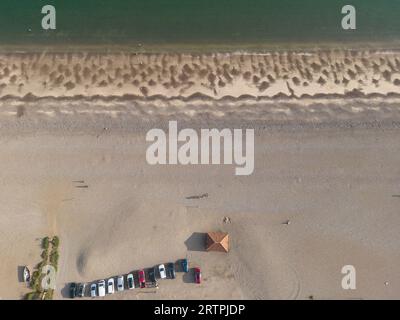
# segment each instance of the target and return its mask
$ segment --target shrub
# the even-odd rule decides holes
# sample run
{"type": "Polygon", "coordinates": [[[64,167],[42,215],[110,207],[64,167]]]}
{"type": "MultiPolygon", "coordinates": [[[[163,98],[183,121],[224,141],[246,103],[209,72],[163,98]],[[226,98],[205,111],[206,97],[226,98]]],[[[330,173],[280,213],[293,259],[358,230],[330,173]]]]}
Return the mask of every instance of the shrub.
{"type": "Polygon", "coordinates": [[[52,240],[52,243],[53,247],[58,248],[59,244],[59,238],[58,236],[54,236],[52,240]]]}
{"type": "Polygon", "coordinates": [[[48,253],[47,250],[43,250],[41,254],[41,258],[45,261],[47,261],[48,257],[48,253]]]}
{"type": "Polygon", "coordinates": [[[49,246],[49,239],[50,238],[46,237],[42,239],[42,248],[46,250],[47,250],[49,246]]]}
{"type": "Polygon", "coordinates": [[[42,268],[47,264],[46,261],[42,261],[36,265],[36,270],[37,268],[40,272],[42,268]]]}
{"type": "Polygon", "coordinates": [[[30,283],[30,287],[33,288],[34,288],[36,283],[37,283],[39,276],[40,275],[38,271],[34,271],[32,274],[30,283]]]}
{"type": "Polygon", "coordinates": [[[26,300],[35,300],[39,298],[39,293],[37,292],[30,292],[26,294],[25,297],[26,300]]]}
{"type": "Polygon", "coordinates": [[[42,288],[41,287],[41,281],[42,277],[40,276],[39,276],[32,285],[32,289],[36,292],[40,292],[42,288]]]}
{"type": "Polygon", "coordinates": [[[50,289],[46,291],[45,290],[45,294],[44,299],[47,300],[52,300],[53,298],[53,296],[54,290],[50,289]]]}
{"type": "Polygon", "coordinates": [[[40,300],[42,299],[49,300],[53,299],[54,290],[49,290],[43,291],[43,288],[41,287],[41,283],[44,276],[41,272],[42,272],[43,267],[47,265],[49,260],[51,265],[57,270],[58,261],[59,257],[58,248],[60,242],[58,236],[54,236],[51,240],[47,237],[43,238],[41,245],[43,249],[41,255],[42,261],[35,266],[37,270],[33,272],[31,277],[30,286],[33,291],[25,295],[25,299],[30,300],[40,300]],[[50,254],[49,253],[50,242],[52,247],[50,254]]]}
{"type": "Polygon", "coordinates": [[[50,262],[56,269],[58,264],[59,255],[57,251],[52,251],[50,255],[50,262]]]}

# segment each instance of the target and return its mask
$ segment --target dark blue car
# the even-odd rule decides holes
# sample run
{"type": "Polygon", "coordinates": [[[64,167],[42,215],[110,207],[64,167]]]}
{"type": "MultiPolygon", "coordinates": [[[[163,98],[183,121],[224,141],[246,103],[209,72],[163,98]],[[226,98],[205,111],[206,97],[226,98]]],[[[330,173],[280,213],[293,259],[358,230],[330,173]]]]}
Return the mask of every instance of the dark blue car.
{"type": "Polygon", "coordinates": [[[188,264],[188,260],[186,259],[182,259],[181,262],[181,264],[183,272],[186,272],[186,274],[189,270],[188,264]]]}
{"type": "Polygon", "coordinates": [[[171,279],[175,279],[176,278],[175,267],[174,263],[168,263],[166,269],[167,273],[167,277],[171,279]]]}

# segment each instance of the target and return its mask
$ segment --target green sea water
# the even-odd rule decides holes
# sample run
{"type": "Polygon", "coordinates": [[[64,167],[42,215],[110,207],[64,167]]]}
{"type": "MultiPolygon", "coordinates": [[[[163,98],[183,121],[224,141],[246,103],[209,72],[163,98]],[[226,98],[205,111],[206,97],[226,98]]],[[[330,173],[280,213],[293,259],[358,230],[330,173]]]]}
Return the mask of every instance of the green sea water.
{"type": "Polygon", "coordinates": [[[286,44],[327,43],[395,42],[400,40],[400,0],[270,0],[44,0],[0,0],[0,45],[99,45],[123,45],[162,46],[169,45],[206,46],[257,46],[286,44]],[[346,4],[353,4],[357,10],[357,29],[349,31],[341,28],[341,8],[346,4]],[[41,25],[42,14],[41,7],[47,4],[55,5],[57,30],[42,30],[41,25]]]}

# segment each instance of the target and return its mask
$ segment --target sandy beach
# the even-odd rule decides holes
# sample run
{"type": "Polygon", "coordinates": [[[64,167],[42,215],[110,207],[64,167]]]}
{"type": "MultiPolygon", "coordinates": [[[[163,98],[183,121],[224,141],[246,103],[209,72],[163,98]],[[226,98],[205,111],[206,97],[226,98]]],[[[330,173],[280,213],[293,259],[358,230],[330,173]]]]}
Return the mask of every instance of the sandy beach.
{"type": "Polygon", "coordinates": [[[2,283],[0,295],[3,299],[18,298],[27,291],[22,284],[17,283],[17,266],[36,263],[40,252],[38,239],[45,234],[58,234],[62,241],[56,298],[67,297],[67,283],[74,281],[91,281],[186,257],[190,259],[191,266],[201,265],[205,282],[197,287],[191,278],[179,272],[177,280],[161,281],[159,289],[116,294],[106,298],[119,299],[307,299],[311,294],[315,299],[384,298],[399,298],[400,280],[396,272],[400,257],[397,250],[400,240],[398,233],[399,217],[397,213],[399,189],[397,179],[400,150],[396,146],[400,131],[379,129],[303,130],[291,132],[260,131],[257,136],[256,167],[254,175],[247,177],[234,177],[230,167],[150,167],[142,156],[146,148],[143,135],[114,133],[112,129],[99,137],[93,134],[14,136],[1,139],[2,205],[2,263],[0,271],[2,283]],[[231,250],[227,255],[197,251],[201,246],[195,234],[216,229],[226,230],[231,236],[231,250]],[[341,289],[341,267],[347,264],[356,266],[358,273],[358,287],[354,292],[341,289]],[[207,199],[190,200],[186,197],[208,193],[207,199]],[[76,188],[82,179],[89,187],[85,189],[76,188]],[[224,217],[230,217],[230,223],[224,223],[224,217]],[[283,224],[289,219],[291,224],[283,224]]]}
{"type": "Polygon", "coordinates": [[[0,177],[1,210],[0,221],[0,299],[20,299],[29,289],[18,281],[20,266],[37,264],[40,259],[40,239],[47,235],[60,235],[60,258],[55,299],[67,298],[69,282],[89,282],[188,257],[191,267],[200,266],[203,272],[203,284],[195,285],[191,274],[178,273],[177,280],[161,280],[159,289],[136,290],[115,294],[105,299],[311,299],[397,299],[400,295],[400,280],[398,273],[400,235],[398,167],[400,152],[397,142],[400,136],[400,53],[396,51],[345,51],[338,50],[261,54],[213,54],[207,55],[149,54],[25,53],[0,55],[0,177]],[[169,120],[176,120],[181,128],[255,128],[255,169],[253,175],[245,177],[235,176],[231,165],[187,166],[150,166],[146,161],[146,132],[153,127],[166,128],[169,120]],[[222,229],[230,234],[231,249],[228,254],[203,252],[201,233],[222,229]],[[357,272],[357,290],[343,290],[341,268],[345,265],[355,265],[357,272]],[[187,199],[200,194],[209,194],[205,199],[187,199]]]}

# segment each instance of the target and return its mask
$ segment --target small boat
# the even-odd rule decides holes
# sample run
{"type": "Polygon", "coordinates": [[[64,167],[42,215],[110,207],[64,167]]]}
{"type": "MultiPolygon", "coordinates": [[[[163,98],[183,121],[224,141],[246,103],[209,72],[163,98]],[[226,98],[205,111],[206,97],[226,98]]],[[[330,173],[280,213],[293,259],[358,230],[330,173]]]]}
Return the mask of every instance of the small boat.
{"type": "Polygon", "coordinates": [[[25,266],[23,270],[23,278],[25,282],[29,282],[30,280],[30,272],[27,266],[25,266]]]}

